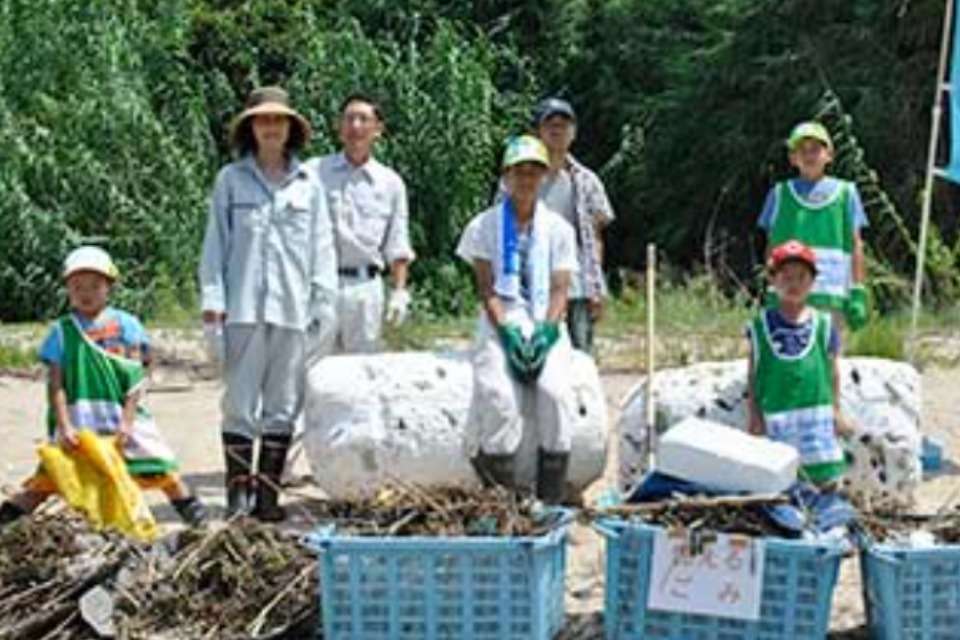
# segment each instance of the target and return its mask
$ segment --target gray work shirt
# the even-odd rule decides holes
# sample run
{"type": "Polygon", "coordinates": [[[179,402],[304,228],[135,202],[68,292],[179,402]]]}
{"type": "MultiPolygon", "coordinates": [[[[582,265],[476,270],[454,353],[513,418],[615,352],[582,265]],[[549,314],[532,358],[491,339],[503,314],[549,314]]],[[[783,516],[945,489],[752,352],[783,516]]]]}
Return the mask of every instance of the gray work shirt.
{"type": "Polygon", "coordinates": [[[381,269],[398,260],[412,261],[415,255],[409,241],[407,192],[402,178],[393,170],[372,158],[360,166],[354,166],[342,152],[319,158],[312,159],[306,163],[318,176],[324,187],[335,229],[339,266],[345,268],[360,268],[373,265],[381,269]]]}
{"type": "Polygon", "coordinates": [[[562,216],[576,229],[577,222],[574,202],[573,183],[569,172],[563,168],[554,173],[548,173],[546,177],[541,184],[539,192],[539,199],[551,209],[562,216]]]}
{"type": "Polygon", "coordinates": [[[202,309],[227,313],[227,324],[263,322],[293,329],[305,329],[311,320],[327,317],[337,292],[336,256],[333,244],[333,233],[322,186],[316,176],[295,158],[291,159],[287,174],[279,185],[267,180],[250,154],[222,168],[215,181],[199,270],[202,309]]]}

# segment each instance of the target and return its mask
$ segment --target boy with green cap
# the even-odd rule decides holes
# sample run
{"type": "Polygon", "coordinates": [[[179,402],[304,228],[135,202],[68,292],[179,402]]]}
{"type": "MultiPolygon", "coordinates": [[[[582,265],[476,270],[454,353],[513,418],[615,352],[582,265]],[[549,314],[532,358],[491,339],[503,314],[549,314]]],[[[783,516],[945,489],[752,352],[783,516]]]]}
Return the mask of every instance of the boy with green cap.
{"type": "Polygon", "coordinates": [[[819,271],[814,250],[793,239],[772,249],[768,263],[769,280],[777,292],[778,306],[774,309],[763,309],[747,328],[750,352],[748,379],[748,430],[755,435],[764,435],[794,447],[799,452],[802,478],[817,484],[829,483],[840,477],[845,469],[844,455],[836,436],[842,424],[839,409],[839,377],[837,367],[840,337],[832,321],[832,314],[814,309],[807,303],[819,271]]]}
{"type": "MultiPolygon", "coordinates": [[[[833,142],[826,128],[818,122],[803,122],[793,129],[787,141],[790,164],[799,171],[799,177],[778,183],[768,193],[758,224],[767,235],[768,250],[789,240],[797,240],[810,246],[816,253],[818,274],[810,296],[810,305],[834,312],[835,318],[844,317],[851,329],[857,330],[867,322],[868,302],[864,284],[866,272],[861,230],[868,224],[858,189],[853,183],[826,175],[826,169],[834,157],[833,142]]],[[[774,307],[777,300],[769,288],[764,306],[774,307]]]]}
{"type": "Polygon", "coordinates": [[[463,232],[456,254],[471,264],[482,303],[476,346],[472,359],[474,378],[473,393],[464,446],[480,477],[487,482],[518,489],[517,458],[525,429],[536,429],[538,444],[536,494],[551,505],[564,501],[576,407],[568,374],[573,354],[564,322],[570,280],[579,270],[573,226],[538,199],[539,189],[549,167],[548,153],[542,142],[531,136],[518,136],[508,141],[502,164],[507,198],[474,217],[463,232]],[[522,399],[529,394],[535,402],[534,423],[525,426],[522,399]]]}

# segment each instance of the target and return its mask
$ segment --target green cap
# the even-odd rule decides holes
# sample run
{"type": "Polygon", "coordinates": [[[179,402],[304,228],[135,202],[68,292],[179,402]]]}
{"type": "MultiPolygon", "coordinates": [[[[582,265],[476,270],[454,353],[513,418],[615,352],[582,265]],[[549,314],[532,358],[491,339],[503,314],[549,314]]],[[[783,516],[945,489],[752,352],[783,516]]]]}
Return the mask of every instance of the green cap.
{"type": "Polygon", "coordinates": [[[502,164],[504,169],[525,162],[532,162],[541,164],[545,167],[549,167],[549,156],[546,148],[538,138],[528,135],[513,136],[508,140],[504,155],[502,164]]]}
{"type": "Polygon", "coordinates": [[[803,139],[811,139],[819,141],[829,149],[833,150],[833,144],[832,139],[828,131],[822,124],[812,121],[808,121],[796,125],[791,132],[787,141],[787,146],[790,151],[794,151],[803,139]]]}

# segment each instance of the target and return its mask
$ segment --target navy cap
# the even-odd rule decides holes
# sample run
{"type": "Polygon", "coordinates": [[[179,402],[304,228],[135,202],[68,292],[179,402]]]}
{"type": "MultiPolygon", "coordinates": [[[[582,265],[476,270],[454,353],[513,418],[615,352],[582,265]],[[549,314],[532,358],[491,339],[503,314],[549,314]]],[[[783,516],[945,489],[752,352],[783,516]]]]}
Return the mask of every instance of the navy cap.
{"type": "Polygon", "coordinates": [[[576,116],[573,108],[569,102],[559,98],[552,97],[542,100],[537,106],[534,113],[534,122],[538,126],[549,117],[556,115],[561,115],[566,117],[573,121],[576,121],[576,116]]]}

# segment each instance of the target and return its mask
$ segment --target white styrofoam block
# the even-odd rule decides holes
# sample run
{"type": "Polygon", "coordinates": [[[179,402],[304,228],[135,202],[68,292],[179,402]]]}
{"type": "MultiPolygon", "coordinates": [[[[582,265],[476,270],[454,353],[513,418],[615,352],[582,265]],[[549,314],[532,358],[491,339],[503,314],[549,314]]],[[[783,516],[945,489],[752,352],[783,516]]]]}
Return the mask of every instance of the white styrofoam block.
{"type": "MultiPolygon", "coordinates": [[[[911,365],[882,358],[840,358],[841,408],[853,427],[853,435],[840,443],[853,459],[843,482],[847,491],[877,505],[885,504],[895,507],[909,504],[922,476],[919,460],[922,438],[920,429],[921,397],[920,375],[911,365]]],[[[746,428],[746,360],[707,362],[681,368],[657,371],[654,381],[657,432],[662,432],[685,418],[694,416],[741,429],[746,428]]],[[[643,474],[648,446],[645,413],[645,386],[639,382],[622,402],[622,414],[618,425],[619,443],[619,480],[623,490],[628,491],[643,474]]]]}
{"type": "Polygon", "coordinates": [[[657,448],[656,465],[657,471],[723,492],[777,493],[788,488],[796,481],[799,459],[797,451],[791,446],[764,438],[756,437],[731,427],[694,417],[688,417],[669,429],[660,440],[657,448]]]}
{"type": "MultiPolygon", "coordinates": [[[[473,374],[468,352],[407,352],[379,354],[331,356],[313,364],[308,372],[304,412],[304,446],[314,479],[327,494],[338,499],[368,495],[392,479],[428,486],[450,485],[475,486],[480,482],[464,450],[463,435],[472,394],[473,374]]],[[[570,379],[577,406],[568,478],[571,485],[580,490],[602,475],[606,459],[607,413],[599,375],[591,358],[578,352],[573,354],[570,379]]],[[[535,477],[537,450],[536,428],[532,403],[525,403],[526,426],[518,455],[518,477],[528,485],[535,477]]]]}
{"type": "MultiPolygon", "coordinates": [[[[680,368],[657,371],[654,377],[654,391],[656,406],[656,430],[661,433],[685,418],[693,416],[732,426],[746,425],[746,414],[743,400],[747,370],[746,359],[726,362],[706,362],[680,368]]],[[[637,384],[621,403],[622,411],[617,430],[619,437],[619,480],[622,491],[628,492],[644,474],[649,446],[646,424],[646,386],[641,378],[637,384]]]]}

